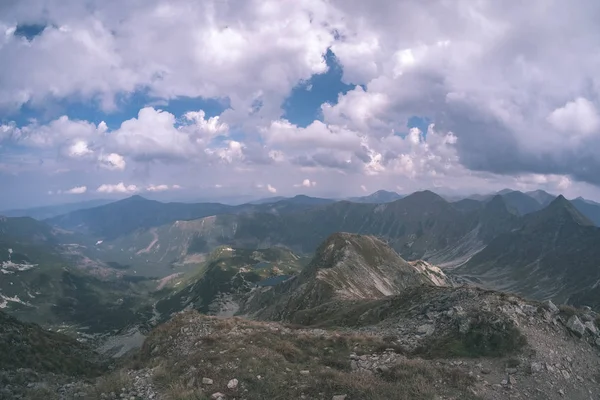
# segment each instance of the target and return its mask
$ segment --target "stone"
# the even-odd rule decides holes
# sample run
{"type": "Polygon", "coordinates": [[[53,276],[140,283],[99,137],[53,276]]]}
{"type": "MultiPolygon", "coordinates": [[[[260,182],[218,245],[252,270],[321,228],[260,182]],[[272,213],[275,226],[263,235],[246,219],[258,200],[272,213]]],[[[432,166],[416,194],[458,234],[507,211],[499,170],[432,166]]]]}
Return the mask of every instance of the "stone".
{"type": "Polygon", "coordinates": [[[300,374],[306,376],[310,374],[310,371],[308,370],[302,370],[301,369],[300,374]]]}
{"type": "Polygon", "coordinates": [[[561,373],[566,380],[570,379],[570,374],[565,370],[561,370],[561,373]]]}
{"type": "Polygon", "coordinates": [[[533,373],[537,373],[541,371],[542,371],[542,364],[538,362],[532,362],[531,365],[531,372],[533,373]]]}
{"type": "Polygon", "coordinates": [[[575,315],[573,315],[568,320],[566,325],[569,330],[578,337],[581,338],[585,334],[586,328],[579,318],[575,315]]]}
{"type": "Polygon", "coordinates": [[[204,377],[202,380],[202,384],[209,385],[213,385],[214,381],[212,379],[204,377]]]}
{"type": "Polygon", "coordinates": [[[516,378],[512,375],[511,374],[508,378],[508,383],[511,385],[515,385],[516,383],[516,378]]]}
{"type": "Polygon", "coordinates": [[[435,326],[430,324],[426,324],[422,325],[417,328],[417,332],[418,334],[428,336],[433,334],[435,330],[435,326]]]}
{"type": "Polygon", "coordinates": [[[543,304],[552,314],[558,314],[560,311],[558,307],[550,300],[546,300],[543,304]]]}
{"type": "Polygon", "coordinates": [[[597,336],[598,334],[598,330],[596,327],[595,323],[591,321],[586,321],[584,324],[586,330],[590,332],[592,335],[597,336]]]}
{"type": "Polygon", "coordinates": [[[558,393],[562,396],[566,395],[565,394],[564,390],[560,389],[559,391],[558,389],[558,393]]]}
{"type": "Polygon", "coordinates": [[[532,306],[533,305],[529,305],[525,304],[527,305],[523,305],[522,309],[523,311],[526,315],[535,315],[538,311],[538,307],[532,306]]]}
{"type": "Polygon", "coordinates": [[[471,325],[471,319],[467,317],[463,317],[465,318],[461,318],[458,322],[459,333],[464,334],[468,333],[470,329],[471,325]]]}
{"type": "Polygon", "coordinates": [[[343,394],[345,395],[334,395],[332,398],[332,400],[345,400],[347,399],[347,395],[343,394]]]}
{"type": "Polygon", "coordinates": [[[600,346],[600,338],[599,338],[597,339],[596,339],[595,343],[599,348],[600,346]]]}
{"type": "Polygon", "coordinates": [[[510,374],[514,374],[518,371],[517,370],[516,368],[506,368],[505,371],[506,373],[510,374]]]}
{"type": "Polygon", "coordinates": [[[486,375],[491,373],[492,372],[491,369],[487,368],[482,368],[481,371],[482,374],[486,374],[486,375]]]}
{"type": "Polygon", "coordinates": [[[211,397],[212,400],[221,400],[225,399],[225,395],[224,394],[219,392],[216,392],[212,394],[211,397]]]}
{"type": "Polygon", "coordinates": [[[238,385],[239,382],[236,378],[232,379],[228,382],[227,387],[230,389],[236,389],[238,385]]]}

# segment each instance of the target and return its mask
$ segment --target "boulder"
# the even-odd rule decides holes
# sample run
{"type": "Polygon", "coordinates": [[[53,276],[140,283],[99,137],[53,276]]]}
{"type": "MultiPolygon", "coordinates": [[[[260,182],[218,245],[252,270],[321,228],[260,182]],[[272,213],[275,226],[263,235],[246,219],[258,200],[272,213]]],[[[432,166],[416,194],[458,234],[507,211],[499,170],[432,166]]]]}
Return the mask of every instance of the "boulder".
{"type": "Polygon", "coordinates": [[[558,314],[560,311],[558,307],[550,300],[546,300],[543,304],[552,314],[558,314]]]}
{"type": "Polygon", "coordinates": [[[586,321],[584,324],[585,327],[587,331],[589,331],[592,335],[597,336],[598,334],[598,330],[596,327],[595,323],[590,321],[586,321]]]}
{"type": "Polygon", "coordinates": [[[576,336],[581,338],[585,334],[586,328],[584,324],[581,321],[576,315],[572,315],[568,320],[566,325],[569,330],[576,335],[576,336]]]}
{"type": "Polygon", "coordinates": [[[240,382],[236,379],[232,379],[228,382],[227,387],[230,389],[236,389],[239,383],[240,382]]]}
{"type": "Polygon", "coordinates": [[[204,377],[202,380],[202,384],[208,385],[212,385],[213,384],[213,380],[209,378],[204,377]]]}

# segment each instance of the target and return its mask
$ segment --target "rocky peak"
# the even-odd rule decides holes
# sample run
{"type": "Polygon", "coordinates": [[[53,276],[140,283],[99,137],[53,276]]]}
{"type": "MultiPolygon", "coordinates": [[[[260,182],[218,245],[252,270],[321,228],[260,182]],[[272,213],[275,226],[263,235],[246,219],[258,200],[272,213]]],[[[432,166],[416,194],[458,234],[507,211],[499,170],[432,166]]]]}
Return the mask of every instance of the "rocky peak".
{"type": "Polygon", "coordinates": [[[548,223],[561,224],[569,223],[584,226],[594,226],[594,224],[585,216],[569,201],[562,195],[559,195],[545,208],[535,213],[533,213],[527,222],[527,224],[533,224],[548,223]]]}

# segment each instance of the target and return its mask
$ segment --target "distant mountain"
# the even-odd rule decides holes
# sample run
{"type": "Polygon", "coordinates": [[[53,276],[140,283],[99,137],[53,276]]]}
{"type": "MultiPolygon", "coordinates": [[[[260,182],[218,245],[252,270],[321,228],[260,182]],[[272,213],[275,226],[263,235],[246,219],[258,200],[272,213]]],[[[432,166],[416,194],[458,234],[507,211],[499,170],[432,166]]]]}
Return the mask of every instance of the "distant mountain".
{"type": "Polygon", "coordinates": [[[270,205],[261,205],[262,210],[252,208],[246,212],[218,215],[190,221],[179,221],[154,228],[140,230],[94,246],[95,258],[139,265],[145,270],[158,264],[186,265],[193,264],[198,255],[207,253],[221,245],[245,248],[264,248],[282,245],[300,254],[311,254],[323,240],[333,233],[342,231],[377,236],[384,239],[403,257],[409,260],[424,259],[433,263],[449,263],[467,258],[484,247],[494,234],[503,229],[512,230],[511,222],[516,218],[504,207],[482,207],[466,211],[460,210],[433,192],[425,191],[415,193],[394,202],[382,204],[355,203],[344,201],[301,208],[289,205],[286,200],[270,205]],[[499,221],[496,225],[484,222],[495,218],[499,221]],[[280,203],[288,205],[277,211],[275,205],[280,203]]]}
{"type": "Polygon", "coordinates": [[[575,207],[579,211],[592,221],[596,226],[600,226],[600,204],[579,197],[570,201],[575,207]]]}
{"type": "Polygon", "coordinates": [[[296,313],[314,308],[329,302],[355,300],[374,300],[397,294],[410,287],[424,285],[447,285],[448,281],[442,271],[425,263],[415,266],[405,261],[395,252],[383,242],[373,237],[344,233],[337,233],[332,235],[319,246],[313,259],[301,274],[278,285],[254,292],[243,307],[241,313],[254,315],[262,318],[280,320],[290,319],[296,313]]]}
{"type": "Polygon", "coordinates": [[[499,235],[491,241],[487,247],[472,257],[466,264],[455,271],[489,287],[515,292],[536,299],[552,298],[559,302],[567,301],[572,294],[586,290],[600,281],[600,245],[600,228],[596,227],[567,200],[563,196],[559,196],[544,209],[527,215],[522,218],[517,229],[499,235]]]}
{"type": "Polygon", "coordinates": [[[359,203],[368,203],[379,204],[392,202],[402,198],[403,196],[395,192],[387,191],[383,190],[379,190],[367,196],[358,197],[354,197],[348,198],[349,201],[359,203]]]}
{"type": "Polygon", "coordinates": [[[509,191],[499,195],[503,198],[507,205],[520,215],[525,215],[539,210],[543,207],[538,201],[522,192],[518,191],[509,191]]]}
{"type": "Polygon", "coordinates": [[[199,203],[195,204],[185,203],[164,203],[146,199],[137,195],[129,198],[94,208],[76,211],[47,220],[47,222],[65,229],[72,230],[104,239],[111,239],[134,231],[141,228],[148,228],[179,220],[189,220],[232,211],[234,207],[216,203],[199,203]]]}
{"type": "Polygon", "coordinates": [[[258,205],[263,204],[270,204],[275,203],[279,201],[287,199],[286,197],[280,196],[276,196],[274,197],[264,198],[248,202],[246,204],[258,205]]]}
{"type": "Polygon", "coordinates": [[[40,220],[46,219],[78,210],[91,208],[111,203],[113,200],[101,199],[92,200],[81,202],[49,206],[38,207],[26,209],[17,209],[2,211],[0,211],[0,215],[3,215],[7,217],[29,217],[40,220]]]}
{"type": "Polygon", "coordinates": [[[542,190],[537,190],[533,191],[530,191],[525,193],[525,194],[534,199],[543,207],[545,207],[551,203],[556,197],[556,196],[548,193],[542,190]]]}

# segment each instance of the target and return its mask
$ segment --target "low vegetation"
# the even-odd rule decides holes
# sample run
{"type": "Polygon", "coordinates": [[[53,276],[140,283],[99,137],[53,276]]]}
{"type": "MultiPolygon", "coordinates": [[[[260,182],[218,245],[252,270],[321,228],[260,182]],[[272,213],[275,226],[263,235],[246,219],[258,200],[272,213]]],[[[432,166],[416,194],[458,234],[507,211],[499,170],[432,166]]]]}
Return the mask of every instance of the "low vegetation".
{"type": "Polygon", "coordinates": [[[232,396],[242,393],[244,398],[292,399],[301,397],[329,399],[333,396],[346,394],[349,398],[373,399],[429,399],[442,392],[459,396],[464,399],[475,398],[469,389],[473,383],[473,378],[465,374],[425,360],[400,356],[393,366],[370,372],[352,371],[350,356],[381,354],[392,345],[377,336],[320,330],[297,329],[276,324],[255,322],[235,318],[226,320],[202,317],[194,313],[187,313],[177,317],[166,325],[157,328],[146,343],[137,361],[155,367],[154,382],[171,399],[203,399],[217,391],[232,396]],[[203,327],[200,331],[186,332],[186,329],[194,329],[190,319],[198,320],[203,327]],[[237,379],[239,384],[235,389],[227,386],[232,379],[237,379]],[[203,383],[203,378],[210,378],[212,384],[203,383]],[[178,357],[180,353],[187,357],[178,357]]]}

